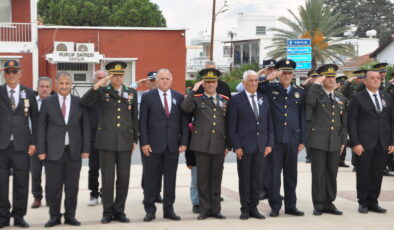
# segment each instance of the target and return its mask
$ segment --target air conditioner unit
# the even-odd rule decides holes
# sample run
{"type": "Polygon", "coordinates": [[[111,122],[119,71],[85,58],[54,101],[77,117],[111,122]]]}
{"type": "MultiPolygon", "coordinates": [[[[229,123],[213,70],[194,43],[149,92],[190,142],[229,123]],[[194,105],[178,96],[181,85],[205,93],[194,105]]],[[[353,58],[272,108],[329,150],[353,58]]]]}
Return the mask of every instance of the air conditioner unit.
{"type": "Polygon", "coordinates": [[[55,40],[54,44],[54,48],[55,52],[74,52],[74,42],[56,42],[55,40]]]}
{"type": "Polygon", "coordinates": [[[94,52],[94,43],[76,43],[76,51],[79,52],[94,52]]]}

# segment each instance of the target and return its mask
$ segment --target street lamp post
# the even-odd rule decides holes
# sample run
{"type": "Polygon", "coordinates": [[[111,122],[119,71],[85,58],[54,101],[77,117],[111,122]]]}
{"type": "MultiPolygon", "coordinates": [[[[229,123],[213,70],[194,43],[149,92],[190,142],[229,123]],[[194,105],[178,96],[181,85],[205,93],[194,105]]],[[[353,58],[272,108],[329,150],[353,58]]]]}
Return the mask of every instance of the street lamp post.
{"type": "Polygon", "coordinates": [[[213,59],[213,55],[214,39],[215,24],[216,14],[216,0],[213,0],[213,4],[212,17],[211,34],[210,45],[210,61],[214,60],[213,59]]]}

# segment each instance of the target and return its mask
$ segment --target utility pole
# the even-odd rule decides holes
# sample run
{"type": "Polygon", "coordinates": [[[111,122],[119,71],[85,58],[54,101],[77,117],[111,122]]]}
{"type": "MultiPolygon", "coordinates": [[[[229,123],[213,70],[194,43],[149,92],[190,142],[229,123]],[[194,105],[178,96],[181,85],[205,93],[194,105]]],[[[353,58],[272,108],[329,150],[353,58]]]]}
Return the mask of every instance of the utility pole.
{"type": "Polygon", "coordinates": [[[215,24],[216,14],[216,0],[213,0],[213,4],[212,17],[211,34],[210,49],[210,61],[214,60],[213,59],[213,55],[214,39],[215,24]]]}

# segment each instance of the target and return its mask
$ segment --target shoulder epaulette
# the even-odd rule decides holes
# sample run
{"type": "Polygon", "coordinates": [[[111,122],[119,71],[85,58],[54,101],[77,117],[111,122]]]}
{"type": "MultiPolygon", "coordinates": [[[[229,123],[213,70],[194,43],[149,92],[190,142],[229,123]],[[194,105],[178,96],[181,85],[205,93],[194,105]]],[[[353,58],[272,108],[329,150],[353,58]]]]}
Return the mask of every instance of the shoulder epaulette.
{"type": "Polygon", "coordinates": [[[219,94],[221,98],[226,99],[224,100],[230,101],[230,98],[222,94],[219,94]]]}
{"type": "Polygon", "coordinates": [[[203,94],[195,94],[194,97],[199,97],[203,96],[203,94]]]}

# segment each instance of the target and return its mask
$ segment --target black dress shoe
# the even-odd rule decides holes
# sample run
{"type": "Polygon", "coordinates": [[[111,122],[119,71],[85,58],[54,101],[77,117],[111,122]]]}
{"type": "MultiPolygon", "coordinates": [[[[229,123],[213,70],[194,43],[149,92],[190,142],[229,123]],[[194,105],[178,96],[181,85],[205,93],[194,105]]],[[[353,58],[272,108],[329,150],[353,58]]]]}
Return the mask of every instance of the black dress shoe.
{"type": "Polygon", "coordinates": [[[63,223],[74,226],[79,226],[82,224],[74,217],[67,217],[66,219],[65,217],[65,222],[63,223]]]}
{"type": "Polygon", "coordinates": [[[392,174],[386,169],[385,168],[383,175],[386,176],[394,177],[394,174],[392,174]]]}
{"type": "Polygon", "coordinates": [[[322,213],[322,210],[316,209],[313,210],[313,215],[318,216],[322,215],[323,211],[322,213]]]}
{"type": "Polygon", "coordinates": [[[260,213],[259,212],[257,209],[253,209],[253,210],[249,212],[249,216],[253,218],[260,219],[265,219],[265,217],[260,213]]]}
{"type": "Polygon", "coordinates": [[[179,220],[181,219],[179,215],[178,217],[175,213],[176,212],[168,212],[170,213],[165,213],[163,216],[164,218],[178,221],[179,220]]]}
{"type": "Polygon", "coordinates": [[[155,214],[151,213],[147,213],[144,218],[144,220],[143,218],[144,222],[149,222],[155,219],[155,214]]]}
{"type": "Polygon", "coordinates": [[[199,205],[193,205],[192,212],[196,214],[200,213],[199,212],[199,205]]]}
{"type": "Polygon", "coordinates": [[[368,207],[365,205],[359,205],[358,210],[358,212],[364,214],[368,213],[368,207]]]}
{"type": "Polygon", "coordinates": [[[383,208],[378,205],[374,205],[376,206],[372,206],[367,209],[372,212],[381,213],[383,214],[387,212],[387,210],[383,208]]]}
{"type": "Polygon", "coordinates": [[[18,216],[17,218],[15,215],[14,220],[14,226],[16,226],[24,228],[28,228],[29,226],[29,224],[25,221],[23,217],[18,216]]]}
{"type": "Polygon", "coordinates": [[[58,225],[62,224],[61,223],[61,221],[60,217],[51,217],[49,221],[43,226],[47,228],[50,227],[52,227],[58,225]]]}
{"type": "Polygon", "coordinates": [[[276,211],[272,210],[269,215],[271,217],[278,217],[279,215],[279,211],[276,211]]]}
{"type": "Polygon", "coordinates": [[[163,197],[162,199],[161,195],[160,195],[156,198],[155,203],[163,203],[163,197]]]}
{"type": "Polygon", "coordinates": [[[289,209],[285,210],[285,214],[296,216],[304,216],[304,212],[301,211],[296,208],[291,208],[293,209],[289,209]]]}
{"type": "Polygon", "coordinates": [[[324,213],[327,213],[335,215],[342,215],[343,213],[343,212],[334,207],[332,208],[326,208],[324,211],[324,213]]]}
{"type": "Polygon", "coordinates": [[[305,163],[311,163],[311,159],[310,158],[306,158],[305,163]]]}
{"type": "Polygon", "coordinates": [[[353,167],[352,172],[356,172],[356,167],[353,167]]]}
{"type": "Polygon", "coordinates": [[[101,220],[101,223],[104,224],[110,223],[113,219],[113,217],[109,215],[104,215],[101,220]]]}
{"type": "Polygon", "coordinates": [[[122,223],[129,223],[130,221],[130,219],[125,216],[127,215],[123,214],[118,214],[114,216],[113,220],[118,221],[122,223]]]}
{"type": "Polygon", "coordinates": [[[198,215],[197,220],[204,220],[209,217],[208,216],[207,214],[206,214],[199,214],[199,217],[198,215]]]}
{"type": "Polygon", "coordinates": [[[211,214],[210,216],[217,219],[225,219],[227,218],[220,213],[216,213],[218,214],[211,214]]]}
{"type": "Polygon", "coordinates": [[[348,168],[351,167],[344,162],[340,162],[339,165],[339,167],[343,167],[348,168]]]}
{"type": "Polygon", "coordinates": [[[249,212],[241,212],[240,219],[243,220],[247,220],[249,217],[249,212]]]}

